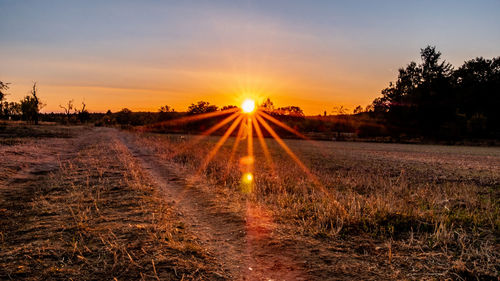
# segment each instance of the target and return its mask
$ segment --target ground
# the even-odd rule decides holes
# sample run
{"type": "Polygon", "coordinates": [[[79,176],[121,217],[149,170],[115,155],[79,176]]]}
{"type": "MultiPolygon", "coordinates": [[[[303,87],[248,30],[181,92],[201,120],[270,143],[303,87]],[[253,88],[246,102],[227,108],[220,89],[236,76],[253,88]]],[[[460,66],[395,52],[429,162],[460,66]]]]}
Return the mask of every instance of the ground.
{"type": "Polygon", "coordinates": [[[238,158],[245,154],[243,146],[231,158],[232,139],[203,171],[199,166],[218,137],[200,139],[196,136],[146,134],[109,128],[46,125],[34,126],[8,122],[0,127],[0,247],[0,279],[24,280],[66,279],[81,280],[236,280],[372,280],[499,279],[499,224],[500,149],[493,147],[462,147],[365,143],[285,141],[312,172],[309,177],[281,151],[275,141],[267,140],[274,164],[269,167],[256,142],[255,186],[251,193],[241,187],[238,158]],[[322,185],[315,185],[310,177],[317,178],[322,185]]]}

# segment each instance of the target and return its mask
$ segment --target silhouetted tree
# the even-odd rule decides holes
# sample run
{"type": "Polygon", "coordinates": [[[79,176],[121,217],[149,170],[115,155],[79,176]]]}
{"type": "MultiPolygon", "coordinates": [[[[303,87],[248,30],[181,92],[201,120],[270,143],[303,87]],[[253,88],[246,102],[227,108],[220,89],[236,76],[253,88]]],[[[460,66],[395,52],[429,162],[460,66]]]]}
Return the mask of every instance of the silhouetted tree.
{"type": "Polygon", "coordinates": [[[265,111],[266,112],[270,113],[274,112],[275,108],[273,102],[269,99],[271,98],[267,98],[260,106],[261,110],[265,111]]]}
{"type": "Polygon", "coordinates": [[[446,138],[455,138],[465,134],[484,137],[498,135],[500,131],[500,120],[498,108],[500,108],[500,58],[489,60],[478,58],[466,62],[458,70],[453,70],[452,66],[441,58],[441,53],[437,51],[435,47],[428,46],[420,51],[422,62],[419,64],[412,62],[405,67],[400,69],[397,81],[389,84],[389,87],[382,90],[382,97],[376,98],[372,104],[374,112],[385,116],[389,124],[393,125],[403,132],[428,136],[446,138]]]}
{"type": "Polygon", "coordinates": [[[162,113],[175,112],[175,110],[173,109],[174,108],[168,105],[163,105],[165,106],[161,106],[159,109],[159,112],[162,113]]]}
{"type": "Polygon", "coordinates": [[[6,102],[4,103],[3,101],[6,95],[4,91],[8,90],[8,83],[3,83],[5,82],[0,81],[0,117],[6,117],[9,115],[4,114],[5,111],[8,107],[8,103],[6,102]]]}
{"type": "Polygon", "coordinates": [[[20,103],[14,102],[9,102],[5,101],[2,103],[0,103],[2,112],[0,114],[3,118],[9,119],[12,117],[18,116],[22,114],[21,107],[20,103]]]}
{"type": "Polygon", "coordinates": [[[221,108],[222,111],[225,110],[236,108],[238,108],[237,106],[233,105],[226,105],[221,108]]]}
{"type": "Polygon", "coordinates": [[[116,113],[116,120],[118,124],[125,125],[129,125],[131,122],[132,115],[132,111],[131,110],[127,108],[123,108],[122,110],[116,113]]]}
{"type": "Polygon", "coordinates": [[[37,95],[37,91],[36,82],[35,82],[32,89],[31,93],[32,94],[27,96],[20,102],[23,119],[27,121],[32,122],[37,125],[39,121],[39,112],[43,105],[40,101],[37,95]]]}
{"type": "Polygon", "coordinates": [[[417,119],[421,131],[425,134],[430,135],[442,133],[448,123],[453,121],[456,107],[454,96],[451,85],[451,80],[452,68],[450,64],[445,61],[440,62],[441,53],[436,51],[435,47],[429,46],[421,50],[422,63],[421,67],[422,71],[422,82],[417,85],[417,89],[413,91],[416,101],[412,101],[416,105],[417,119]]]}
{"type": "Polygon", "coordinates": [[[85,102],[82,102],[82,108],[80,110],[76,110],[78,111],[78,118],[81,123],[85,123],[89,121],[90,119],[90,114],[86,108],[86,106],[85,102]]]}
{"type": "Polygon", "coordinates": [[[59,105],[59,107],[63,109],[66,116],[66,122],[68,123],[70,122],[70,118],[71,112],[74,108],[73,104],[73,100],[69,100],[65,106],[59,105]]]}
{"type": "Polygon", "coordinates": [[[164,121],[174,119],[177,115],[175,111],[171,106],[166,105],[160,107],[159,110],[158,120],[156,121],[164,121]]]}
{"type": "Polygon", "coordinates": [[[304,117],[304,114],[301,108],[297,106],[288,106],[284,107],[281,107],[272,112],[278,115],[292,116],[297,117],[304,117]]]}
{"type": "Polygon", "coordinates": [[[112,125],[116,123],[116,119],[114,117],[112,112],[108,109],[107,111],[102,118],[95,123],[96,126],[108,126],[112,125]]]}
{"type": "Polygon", "coordinates": [[[353,110],[353,114],[358,114],[363,112],[363,107],[362,109],[361,105],[359,105],[353,110]]]}
{"type": "Polygon", "coordinates": [[[213,112],[218,110],[217,106],[213,105],[209,105],[211,104],[208,102],[202,101],[197,102],[199,103],[194,104],[194,103],[189,106],[188,109],[188,114],[191,115],[204,113],[213,112]]]}
{"type": "Polygon", "coordinates": [[[334,114],[341,115],[346,114],[349,109],[345,107],[342,105],[334,107],[332,113],[334,114]]]}
{"type": "Polygon", "coordinates": [[[0,82],[0,102],[2,102],[5,97],[5,92],[3,92],[9,89],[9,83],[5,83],[1,81],[0,82]]]}
{"type": "Polygon", "coordinates": [[[485,59],[480,57],[465,62],[460,68],[455,71],[453,75],[456,85],[458,110],[465,121],[466,132],[473,135],[484,135],[491,131],[500,132],[500,57],[489,59],[485,59]]]}
{"type": "MultiPolygon", "coordinates": [[[[384,97],[381,98],[379,97],[373,100],[372,107],[374,111],[374,112],[381,113],[385,113],[389,110],[390,106],[389,104],[384,95],[384,97]]],[[[384,90],[381,92],[384,93],[384,90]]]]}

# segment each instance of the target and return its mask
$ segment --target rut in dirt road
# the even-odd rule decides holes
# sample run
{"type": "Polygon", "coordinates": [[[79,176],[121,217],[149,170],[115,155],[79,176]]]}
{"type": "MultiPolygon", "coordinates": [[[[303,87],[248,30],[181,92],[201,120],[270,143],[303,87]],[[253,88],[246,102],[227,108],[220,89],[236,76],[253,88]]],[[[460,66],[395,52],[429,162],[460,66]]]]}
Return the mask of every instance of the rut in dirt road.
{"type": "Polygon", "coordinates": [[[234,279],[245,280],[309,280],[304,268],[304,263],[300,262],[295,252],[293,242],[286,245],[272,236],[273,225],[269,215],[264,211],[248,202],[242,206],[241,210],[236,212],[215,203],[214,195],[187,183],[185,176],[179,174],[172,165],[156,156],[143,147],[139,147],[133,143],[132,135],[120,134],[119,138],[150,176],[164,194],[168,201],[172,201],[175,207],[181,214],[184,222],[187,226],[201,241],[208,251],[215,255],[234,279]]]}

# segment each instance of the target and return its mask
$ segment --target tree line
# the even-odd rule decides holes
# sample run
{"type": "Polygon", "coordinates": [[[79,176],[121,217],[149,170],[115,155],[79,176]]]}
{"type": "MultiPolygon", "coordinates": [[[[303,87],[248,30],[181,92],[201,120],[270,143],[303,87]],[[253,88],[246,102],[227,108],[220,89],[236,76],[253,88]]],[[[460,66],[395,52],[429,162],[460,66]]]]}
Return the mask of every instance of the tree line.
{"type": "Polygon", "coordinates": [[[40,111],[45,105],[38,96],[38,90],[37,83],[34,82],[30,93],[18,102],[12,101],[10,102],[6,100],[6,92],[9,88],[10,83],[7,83],[0,81],[0,119],[19,120],[23,120],[29,123],[37,124],[41,121],[54,121],[67,124],[72,123],[86,123],[91,121],[91,115],[87,109],[85,102],[82,102],[82,107],[78,109],[75,105],[73,100],[68,101],[65,105],[60,105],[58,106],[64,110],[64,113],[53,113],[41,114],[40,111]]]}
{"type": "Polygon", "coordinates": [[[381,91],[381,97],[376,98],[373,102],[371,111],[381,117],[390,127],[390,134],[405,134],[445,139],[450,139],[467,137],[499,139],[500,135],[500,57],[489,59],[478,57],[467,61],[456,69],[450,64],[441,58],[441,53],[432,46],[428,46],[420,51],[421,63],[411,62],[405,67],[400,68],[396,82],[381,91]]]}

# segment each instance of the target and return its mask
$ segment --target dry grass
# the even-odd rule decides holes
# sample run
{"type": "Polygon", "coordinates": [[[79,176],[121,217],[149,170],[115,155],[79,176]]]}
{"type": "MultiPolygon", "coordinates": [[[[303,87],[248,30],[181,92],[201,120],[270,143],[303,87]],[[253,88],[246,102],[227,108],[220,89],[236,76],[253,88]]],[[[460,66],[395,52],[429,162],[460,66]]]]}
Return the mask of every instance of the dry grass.
{"type": "MultiPolygon", "coordinates": [[[[339,243],[370,240],[369,246],[359,248],[362,254],[375,256],[394,267],[396,278],[423,279],[497,279],[499,275],[500,254],[498,241],[500,225],[500,149],[494,148],[324,142],[320,148],[303,141],[291,140],[287,142],[323,184],[325,189],[316,186],[280,149],[274,141],[267,140],[276,168],[276,174],[271,173],[260,150],[256,150],[255,190],[251,195],[239,194],[241,174],[237,156],[233,162],[228,162],[232,141],[223,147],[214,161],[209,164],[202,176],[208,180],[216,191],[226,196],[243,197],[265,205],[274,212],[274,217],[288,234],[304,237],[312,237],[326,246],[331,243],[339,243]],[[386,254],[378,254],[381,247],[386,254]]],[[[166,160],[177,163],[178,169],[190,174],[195,173],[217,138],[211,138],[195,146],[190,146],[190,137],[175,135],[144,135],[136,140],[138,145],[148,146],[150,150],[166,160]]],[[[243,148],[237,154],[242,157],[245,153],[243,148]]]]}
{"type": "Polygon", "coordinates": [[[0,121],[0,145],[12,145],[19,144],[25,142],[30,139],[43,138],[68,138],[74,136],[74,134],[82,130],[82,127],[74,127],[64,126],[52,124],[44,124],[41,126],[36,126],[30,125],[20,121],[0,121]]]}
{"type": "MultiPolygon", "coordinates": [[[[323,184],[324,189],[314,184],[280,149],[274,141],[267,140],[276,169],[272,174],[256,141],[255,185],[252,194],[241,193],[239,158],[247,153],[241,148],[232,162],[227,162],[233,140],[229,141],[201,175],[195,176],[200,164],[218,138],[209,138],[195,146],[189,146],[190,137],[175,135],[143,135],[129,133],[136,146],[148,150],[176,169],[179,176],[204,182],[209,194],[222,205],[240,206],[249,201],[265,207],[279,227],[273,230],[298,249],[301,242],[309,275],[322,281],[336,275],[340,279],[365,279],[383,278],[425,280],[445,279],[462,280],[499,279],[500,195],[500,149],[494,148],[324,142],[319,148],[306,142],[295,140],[286,141],[323,184]]],[[[0,146],[0,270],[0,279],[44,280],[49,279],[97,280],[130,279],[136,280],[229,279],[229,274],[223,271],[218,260],[207,252],[183,224],[182,219],[160,194],[145,172],[112,130],[104,128],[92,130],[80,127],[39,126],[30,131],[31,127],[22,125],[18,130],[12,125],[0,139],[7,142],[16,137],[19,141],[0,146]]]]}
{"type": "MultiPolygon", "coordinates": [[[[0,206],[1,217],[0,238],[0,279],[25,280],[67,279],[74,280],[209,280],[227,279],[227,274],[221,270],[215,258],[211,257],[184,227],[177,214],[162,198],[137,166],[128,151],[116,140],[107,138],[94,131],[75,139],[69,139],[64,144],[68,151],[58,151],[60,160],[51,170],[43,169],[47,163],[39,163],[32,159],[34,169],[24,168],[18,171],[14,170],[9,178],[2,183],[0,206]]],[[[28,150],[37,148],[37,142],[33,141],[27,144],[3,149],[14,152],[9,159],[15,162],[13,154],[26,159],[28,150]]],[[[42,153],[55,153],[47,147],[42,153]]]]}

